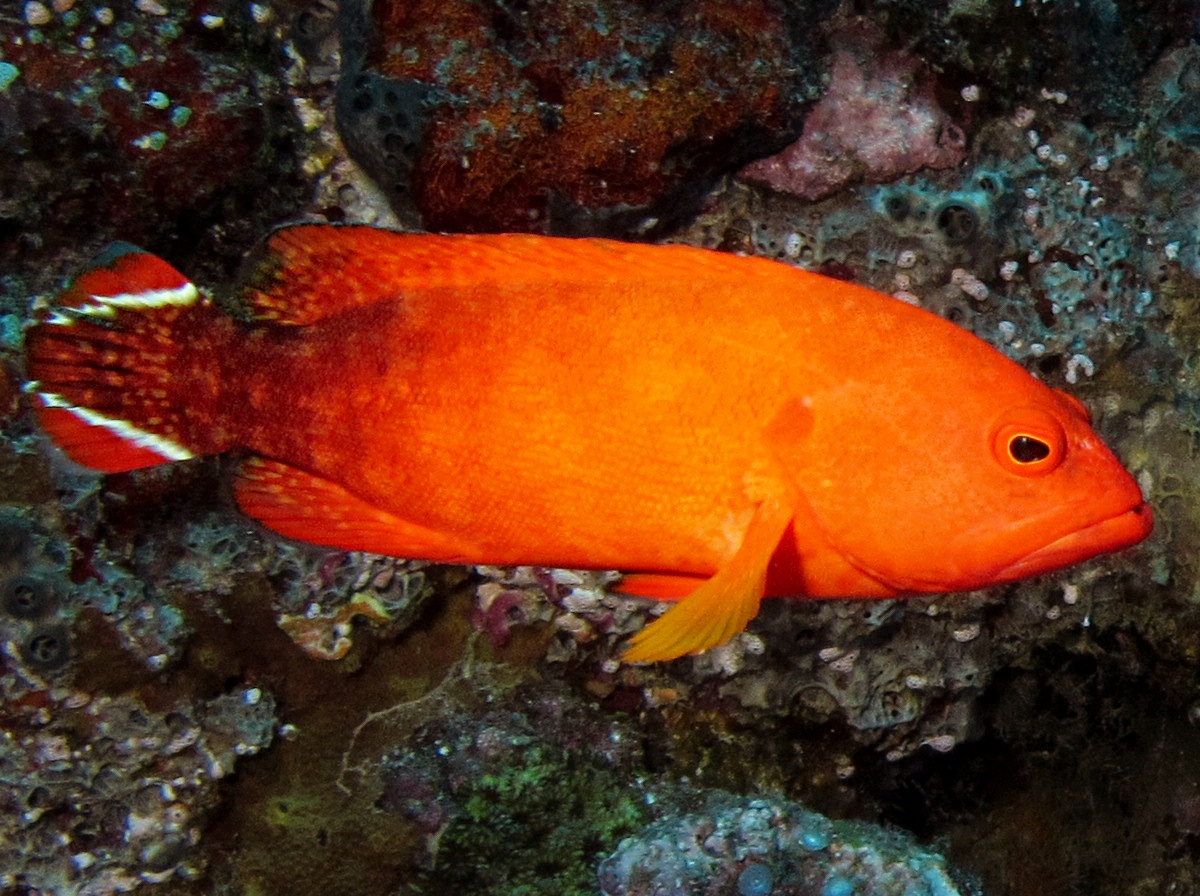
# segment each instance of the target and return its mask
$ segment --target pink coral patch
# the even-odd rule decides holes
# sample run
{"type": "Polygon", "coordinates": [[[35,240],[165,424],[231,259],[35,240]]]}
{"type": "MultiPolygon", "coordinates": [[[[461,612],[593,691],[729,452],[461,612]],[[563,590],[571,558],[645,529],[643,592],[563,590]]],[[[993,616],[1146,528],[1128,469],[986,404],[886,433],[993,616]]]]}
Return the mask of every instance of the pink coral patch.
{"type": "Polygon", "coordinates": [[[857,30],[836,43],[828,91],[807,116],[801,138],[776,155],[750,164],[739,173],[743,179],[809,200],[822,198],[853,182],[885,182],[923,168],[946,168],[958,165],[965,156],[965,134],[936,100],[934,75],[919,58],[900,51],[879,52],[876,36],[857,30]]]}

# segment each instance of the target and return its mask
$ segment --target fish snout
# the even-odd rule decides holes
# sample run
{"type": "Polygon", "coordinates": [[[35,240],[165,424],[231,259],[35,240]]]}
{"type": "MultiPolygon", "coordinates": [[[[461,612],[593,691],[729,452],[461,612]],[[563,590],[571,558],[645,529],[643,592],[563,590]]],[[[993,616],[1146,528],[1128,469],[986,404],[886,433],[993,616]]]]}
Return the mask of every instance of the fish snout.
{"type": "Polygon", "coordinates": [[[1143,499],[1136,504],[1121,512],[1070,532],[1034,550],[1003,570],[997,578],[1001,580],[1013,580],[1059,569],[1104,554],[1128,548],[1144,540],[1152,532],[1154,519],[1152,508],[1143,499]]]}

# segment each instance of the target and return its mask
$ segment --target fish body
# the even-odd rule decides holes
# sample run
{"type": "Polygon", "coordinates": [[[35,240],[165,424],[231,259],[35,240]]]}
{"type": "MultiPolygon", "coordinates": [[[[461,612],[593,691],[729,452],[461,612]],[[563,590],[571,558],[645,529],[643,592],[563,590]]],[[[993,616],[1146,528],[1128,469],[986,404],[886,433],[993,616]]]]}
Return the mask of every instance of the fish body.
{"type": "Polygon", "coordinates": [[[864,288],[769,261],[691,248],[529,236],[400,234],[363,227],[302,225],[273,234],[243,290],[251,320],[227,317],[165,261],[121,246],[81,275],[26,338],[29,391],[45,430],[76,462],[107,473],[235,449],[244,455],[234,486],[241,509],[283,535],[335,547],[455,563],[610,568],[631,572],[622,589],[679,602],[634,639],[628,659],[663,660],[722,643],[746,625],[764,595],[880,597],[975,588],[1053,569],[1135,543],[1149,534],[1152,517],[1135,482],[1092,430],[1082,404],[1040,382],[980,340],[934,315],[864,288]]]}

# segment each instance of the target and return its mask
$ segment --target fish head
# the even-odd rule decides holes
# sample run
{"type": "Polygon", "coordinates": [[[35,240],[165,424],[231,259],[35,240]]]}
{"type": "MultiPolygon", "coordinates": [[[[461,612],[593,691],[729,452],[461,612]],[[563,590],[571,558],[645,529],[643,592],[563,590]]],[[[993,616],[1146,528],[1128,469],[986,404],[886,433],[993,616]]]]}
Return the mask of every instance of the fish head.
{"type": "Polygon", "coordinates": [[[986,550],[991,543],[1000,562],[988,565],[985,583],[1009,581],[1057,569],[1139,543],[1151,533],[1154,517],[1135,480],[1092,428],[1090,416],[1083,404],[1065,392],[1050,390],[1058,406],[1025,406],[1013,408],[998,419],[991,432],[992,455],[998,469],[997,480],[1017,475],[1031,487],[1015,495],[1002,524],[964,531],[963,536],[986,550]],[[1037,490],[1053,499],[1045,505],[1032,495],[1037,490]]]}
{"type": "Polygon", "coordinates": [[[902,398],[863,412],[864,403],[843,399],[837,411],[806,406],[807,424],[775,429],[791,433],[790,448],[778,453],[808,505],[826,543],[866,575],[900,592],[940,592],[969,590],[1047,572],[1138,543],[1150,533],[1154,519],[1135,480],[1093,429],[1087,409],[1071,396],[1042,384],[1022,372],[1016,379],[1001,375],[993,387],[916,403],[902,398]]]}

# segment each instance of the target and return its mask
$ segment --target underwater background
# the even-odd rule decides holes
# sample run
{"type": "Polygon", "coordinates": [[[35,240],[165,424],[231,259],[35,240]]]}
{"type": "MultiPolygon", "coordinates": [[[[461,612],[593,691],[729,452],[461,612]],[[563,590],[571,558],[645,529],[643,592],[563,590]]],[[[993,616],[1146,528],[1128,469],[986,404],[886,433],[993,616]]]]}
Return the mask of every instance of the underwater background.
{"type": "Polygon", "coordinates": [[[1200,894],[1200,538],[1200,4],[1183,0],[811,0],[358,0],[305,2],[6,0],[0,9],[0,895],[48,894],[736,894],[740,896],[1200,894]],[[1046,577],[980,592],[898,601],[769,601],[745,634],[703,655],[645,667],[619,663],[621,643],[656,613],[653,603],[608,593],[615,575],[534,568],[454,568],[294,544],[265,531],[233,509],[224,457],[98,478],[53,461],[20,393],[22,329],[107,242],[124,239],[163,256],[226,303],[244,257],[277,225],[294,221],[361,222],[406,229],[534,232],[676,242],[776,258],[912,300],[972,331],[1049,383],[1080,397],[1155,509],[1157,529],[1141,546],[1046,577]]]}

